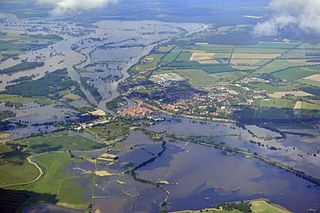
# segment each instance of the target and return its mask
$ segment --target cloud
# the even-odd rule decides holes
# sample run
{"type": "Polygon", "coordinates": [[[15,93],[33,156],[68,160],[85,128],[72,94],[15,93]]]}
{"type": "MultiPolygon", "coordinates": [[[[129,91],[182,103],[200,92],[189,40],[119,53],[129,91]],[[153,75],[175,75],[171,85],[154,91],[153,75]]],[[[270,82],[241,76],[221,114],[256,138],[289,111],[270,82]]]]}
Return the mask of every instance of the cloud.
{"type": "Polygon", "coordinates": [[[101,8],[109,4],[116,3],[119,1],[117,0],[36,0],[38,3],[43,4],[49,5],[53,7],[53,10],[51,11],[52,15],[59,16],[76,12],[84,10],[89,10],[99,8],[101,8]]]}
{"type": "Polygon", "coordinates": [[[320,34],[320,0],[272,0],[269,6],[273,13],[271,18],[265,22],[257,24],[254,29],[254,34],[258,36],[270,36],[275,35],[282,29],[289,26],[293,26],[300,30],[304,31],[304,32],[320,34]]]}

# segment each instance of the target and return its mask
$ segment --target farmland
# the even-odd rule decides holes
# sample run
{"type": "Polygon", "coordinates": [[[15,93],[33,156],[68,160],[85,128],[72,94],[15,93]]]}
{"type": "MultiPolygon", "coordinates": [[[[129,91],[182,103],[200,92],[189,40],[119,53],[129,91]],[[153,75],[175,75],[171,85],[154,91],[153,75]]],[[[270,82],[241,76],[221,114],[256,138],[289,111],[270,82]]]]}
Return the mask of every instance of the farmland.
{"type": "MultiPolygon", "coordinates": [[[[199,113],[208,117],[209,111],[204,109],[212,109],[204,106],[205,105],[215,106],[217,110],[211,113],[211,117],[222,116],[224,118],[229,118],[235,108],[231,106],[244,105],[266,109],[270,108],[281,109],[285,108],[297,110],[300,108],[300,104],[294,107],[298,100],[312,105],[309,109],[317,110],[317,104],[313,105],[313,99],[319,100],[319,95],[310,94],[303,89],[307,86],[311,86],[316,88],[320,87],[318,79],[320,63],[316,62],[320,48],[319,46],[295,41],[259,41],[254,44],[239,45],[237,44],[222,44],[206,42],[193,42],[199,40],[207,40],[208,34],[201,34],[178,40],[173,43],[168,43],[156,48],[150,55],[145,57],[146,59],[136,65],[136,67],[149,65],[151,69],[144,69],[142,72],[135,68],[136,79],[151,79],[160,73],[174,73],[179,75],[187,82],[195,88],[208,92],[212,96],[211,101],[204,97],[199,99],[199,101],[190,100],[190,102],[186,100],[179,101],[175,107],[175,111],[183,111],[193,105],[193,112],[199,113]],[[227,109],[218,110],[220,107],[227,109]],[[201,36],[198,40],[197,36],[201,36]]],[[[148,88],[154,91],[156,87],[160,91],[171,82],[168,78],[166,82],[158,82],[158,85],[148,88]]],[[[226,28],[216,33],[222,33],[227,34],[230,29],[226,28]]],[[[143,90],[139,89],[138,93],[143,90]]],[[[304,109],[308,110],[308,106],[304,109]]]]}
{"type": "Polygon", "coordinates": [[[89,204],[89,199],[84,196],[85,192],[82,185],[76,181],[81,178],[86,179],[91,177],[87,175],[77,175],[65,174],[65,170],[69,167],[74,160],[70,158],[69,153],[52,153],[50,154],[46,154],[36,157],[37,162],[43,167],[46,172],[42,179],[38,181],[34,184],[29,185],[22,188],[25,190],[40,194],[46,194],[51,195],[57,199],[55,200],[46,200],[46,197],[35,197],[32,202],[36,202],[43,201],[51,203],[60,203],[60,205],[76,209],[86,209],[89,204]]]}
{"type": "Polygon", "coordinates": [[[15,65],[6,69],[0,70],[0,74],[9,74],[17,72],[22,71],[28,70],[43,66],[45,64],[42,62],[22,62],[22,63],[15,65]]]}
{"type": "Polygon", "coordinates": [[[59,203],[59,205],[76,209],[88,209],[90,198],[87,193],[87,187],[90,187],[89,183],[92,177],[90,172],[81,174],[66,172],[65,171],[70,168],[73,163],[81,164],[85,160],[74,158],[71,151],[84,151],[100,149],[106,146],[83,137],[68,135],[67,131],[60,131],[42,136],[34,137],[5,144],[0,144],[1,160],[0,168],[2,175],[0,181],[1,187],[7,187],[15,189],[28,191],[33,193],[38,196],[31,196],[31,203],[42,201],[53,203],[59,203]]]}
{"type": "Polygon", "coordinates": [[[55,34],[41,35],[42,34],[34,35],[21,34],[13,32],[11,33],[7,33],[1,34],[0,39],[0,62],[4,61],[8,59],[18,57],[18,55],[27,51],[34,50],[42,48],[49,46],[49,45],[62,40],[62,37],[59,36],[55,34]]]}
{"type": "Polygon", "coordinates": [[[0,144],[1,159],[0,160],[0,169],[2,176],[1,174],[0,183],[1,187],[3,187],[13,185],[17,183],[26,183],[33,180],[39,175],[39,171],[32,165],[27,161],[28,154],[11,148],[10,146],[4,144],[0,144]]]}
{"type": "Polygon", "coordinates": [[[129,134],[130,128],[130,124],[127,124],[129,123],[118,121],[120,122],[110,123],[108,124],[95,126],[89,130],[88,131],[89,134],[94,134],[98,136],[100,138],[107,141],[111,140],[115,140],[119,138],[122,138],[129,134]]]}
{"type": "MultiPolygon", "coordinates": [[[[166,1],[162,5],[152,0],[143,2],[143,8],[133,7],[134,15],[120,20],[118,3],[107,5],[113,10],[79,11],[73,11],[75,16],[40,18],[45,14],[28,19],[0,14],[0,61],[1,65],[0,76],[0,207],[5,206],[13,212],[70,212],[76,211],[85,212],[220,212],[236,213],[249,212],[273,212],[277,213],[317,211],[320,194],[319,146],[320,98],[320,45],[311,39],[287,38],[287,33],[276,36],[265,37],[253,36],[254,25],[267,19],[264,9],[254,1],[247,2],[251,10],[233,8],[236,1],[231,1],[218,8],[219,2],[197,1],[197,9],[189,6],[183,12],[178,1],[166,1]],[[159,12],[157,17],[146,20],[155,9],[159,12]],[[169,14],[164,10],[167,6],[173,7],[169,14]],[[193,23],[180,23],[181,18],[193,23]],[[231,10],[221,18],[217,15],[225,12],[231,10]],[[156,19],[171,20],[162,23],[156,19]],[[195,211],[178,211],[189,208],[195,211]],[[151,10],[143,13],[145,7],[151,10]],[[205,21],[197,24],[198,19],[205,21]]],[[[20,16],[30,16],[38,10],[21,9],[26,4],[20,0],[11,1],[5,0],[4,4],[20,16]],[[15,2],[21,2],[16,10],[15,2]]],[[[129,2],[125,10],[132,7],[129,2]]]]}
{"type": "Polygon", "coordinates": [[[277,213],[289,213],[290,211],[271,203],[264,200],[253,200],[255,201],[250,201],[239,203],[225,203],[227,204],[218,205],[216,208],[206,209],[198,211],[179,211],[175,213],[196,213],[200,212],[217,213],[240,213],[249,212],[249,211],[253,213],[266,213],[270,212],[277,213]]]}
{"type": "Polygon", "coordinates": [[[104,147],[104,146],[86,138],[77,135],[71,136],[65,131],[58,132],[52,133],[42,136],[34,137],[15,142],[16,145],[26,146],[26,150],[30,152],[40,154],[40,153],[56,151],[65,151],[72,150],[81,151],[99,149],[104,147]]]}
{"type": "Polygon", "coordinates": [[[57,70],[54,72],[49,74],[45,77],[41,79],[30,82],[27,82],[15,85],[9,86],[7,89],[6,94],[15,95],[25,96],[26,97],[43,96],[47,97],[57,95],[58,92],[65,90],[69,88],[73,85],[73,83],[70,78],[69,78],[65,76],[66,72],[66,70],[57,70]]]}

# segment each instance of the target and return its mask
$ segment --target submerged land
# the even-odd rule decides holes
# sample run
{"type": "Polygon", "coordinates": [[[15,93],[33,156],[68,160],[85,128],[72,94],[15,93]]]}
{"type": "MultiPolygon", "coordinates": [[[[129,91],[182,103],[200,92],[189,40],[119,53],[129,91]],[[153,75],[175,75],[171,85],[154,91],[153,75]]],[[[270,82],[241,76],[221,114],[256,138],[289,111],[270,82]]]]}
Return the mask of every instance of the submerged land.
{"type": "MultiPolygon", "coordinates": [[[[320,207],[320,131],[320,44],[315,40],[305,40],[285,36],[260,38],[252,37],[252,21],[261,7],[250,5],[250,10],[254,15],[243,14],[239,24],[208,22],[208,16],[194,20],[162,14],[155,21],[148,17],[132,18],[130,13],[124,18],[121,10],[114,9],[115,17],[95,17],[89,22],[71,19],[47,18],[38,10],[20,10],[21,18],[14,11],[0,13],[0,206],[4,212],[202,212],[318,212],[320,207]]],[[[11,3],[2,2],[5,8],[11,8],[11,3]]]]}

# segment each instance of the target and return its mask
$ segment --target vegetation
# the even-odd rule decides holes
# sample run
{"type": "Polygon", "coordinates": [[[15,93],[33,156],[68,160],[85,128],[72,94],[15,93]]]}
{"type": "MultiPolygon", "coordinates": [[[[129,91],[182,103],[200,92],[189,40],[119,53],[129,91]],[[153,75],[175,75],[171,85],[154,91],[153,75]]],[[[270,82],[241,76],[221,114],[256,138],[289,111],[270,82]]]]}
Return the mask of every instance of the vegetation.
{"type": "Polygon", "coordinates": [[[257,213],[289,213],[289,211],[285,209],[280,206],[272,204],[264,200],[258,200],[250,202],[251,206],[251,208],[252,212],[257,213]]]}
{"type": "Polygon", "coordinates": [[[12,142],[8,142],[8,144],[0,144],[0,170],[1,174],[0,181],[0,187],[9,187],[20,191],[22,190],[27,191],[31,198],[30,203],[41,202],[57,203],[62,206],[82,210],[87,209],[90,203],[91,195],[87,190],[90,189],[91,173],[86,173],[82,175],[65,171],[70,167],[72,163],[83,163],[83,159],[75,157],[72,151],[82,151],[99,149],[105,146],[95,142],[86,138],[76,135],[68,135],[68,131],[59,131],[42,136],[38,136],[12,142]],[[40,167],[43,173],[40,179],[37,179],[39,174],[40,167]],[[40,166],[39,168],[35,166],[36,164],[40,166]],[[31,155],[33,154],[31,163],[31,155]]]}
{"type": "Polygon", "coordinates": [[[264,100],[260,101],[259,107],[264,108],[284,108],[293,109],[294,106],[296,102],[294,100],[282,99],[266,99],[268,100],[264,100]]]}
{"type": "Polygon", "coordinates": [[[227,203],[221,204],[215,207],[215,208],[199,210],[197,211],[179,211],[175,213],[198,213],[202,212],[213,213],[251,213],[249,212],[256,213],[289,213],[289,211],[285,209],[280,206],[272,204],[264,200],[256,200],[252,201],[240,202],[231,203],[227,203]]]}
{"type": "Polygon", "coordinates": [[[46,35],[40,34],[30,35],[23,33],[23,34],[12,32],[10,33],[6,33],[0,34],[0,62],[2,62],[10,58],[16,58],[20,55],[18,54],[24,53],[27,51],[34,50],[47,47],[48,46],[58,41],[62,40],[62,37],[59,36],[55,34],[44,34],[46,35]]]}
{"type": "Polygon", "coordinates": [[[122,97],[119,97],[117,98],[112,101],[107,103],[106,105],[107,109],[111,110],[115,110],[120,107],[122,107],[128,104],[126,100],[122,97]]]}
{"type": "Polygon", "coordinates": [[[91,86],[88,82],[89,78],[81,77],[81,83],[85,88],[86,89],[92,94],[97,101],[99,101],[103,98],[102,97],[98,91],[91,83],[91,86]]]}
{"type": "Polygon", "coordinates": [[[1,121],[8,118],[15,117],[16,116],[14,112],[7,110],[3,111],[0,111],[0,121],[1,121]]]}
{"type": "Polygon", "coordinates": [[[42,62],[23,62],[21,63],[20,63],[11,67],[1,70],[0,69],[0,74],[9,74],[17,72],[22,71],[28,70],[43,66],[45,64],[42,62]]]}
{"type": "Polygon", "coordinates": [[[315,72],[305,68],[299,68],[297,67],[293,68],[288,68],[284,70],[272,73],[277,78],[282,79],[288,81],[292,81],[304,78],[305,77],[309,76],[313,74],[315,74],[315,72]]]}
{"type": "Polygon", "coordinates": [[[10,86],[7,87],[5,92],[6,94],[23,96],[28,97],[40,96],[51,97],[58,95],[58,92],[65,90],[69,88],[74,85],[74,83],[68,76],[67,78],[67,73],[66,69],[60,69],[48,74],[44,77],[38,80],[30,81],[32,82],[27,82],[10,86]]]}
{"type": "MultiPolygon", "coordinates": [[[[41,179],[35,183],[22,188],[22,189],[42,194],[58,195],[62,184],[65,179],[73,177],[64,172],[65,168],[66,170],[70,164],[71,164],[72,160],[67,152],[60,153],[51,153],[40,155],[36,157],[37,162],[43,167],[45,171],[45,175],[41,179]]],[[[56,202],[51,200],[44,200],[50,202],[56,202]]],[[[79,192],[74,192],[77,193],[79,192]]]]}
{"type": "Polygon", "coordinates": [[[82,176],[80,179],[79,177],[75,178],[67,178],[62,182],[58,197],[58,204],[69,208],[80,209],[87,209],[90,204],[91,197],[87,190],[88,189],[83,186],[82,182],[86,181],[87,182],[92,181],[90,175],[86,175],[88,176],[82,176]]]}
{"type": "Polygon", "coordinates": [[[100,125],[92,127],[88,133],[95,134],[100,138],[106,140],[115,140],[118,138],[122,138],[129,134],[131,125],[127,123],[120,121],[116,121],[118,122],[107,123],[109,124],[100,125]]]}
{"type": "Polygon", "coordinates": [[[82,151],[99,149],[104,147],[104,145],[95,142],[86,138],[77,135],[71,136],[73,135],[68,135],[68,131],[60,131],[41,136],[33,137],[22,140],[16,141],[11,144],[17,146],[21,145],[24,146],[26,150],[30,152],[39,154],[41,153],[57,151],[66,151],[70,150],[75,151],[82,151]]]}
{"type": "Polygon", "coordinates": [[[201,70],[193,69],[177,69],[179,70],[174,70],[174,72],[182,76],[190,81],[190,83],[196,87],[202,87],[210,85],[212,85],[215,83],[215,79],[211,76],[205,72],[201,70]]]}
{"type": "Polygon", "coordinates": [[[12,148],[8,145],[4,144],[0,144],[0,156],[1,154],[0,163],[0,170],[1,174],[0,179],[0,187],[3,188],[3,187],[18,183],[26,183],[33,180],[39,175],[39,171],[32,165],[28,162],[27,158],[29,154],[24,152],[18,147],[12,148]]]}

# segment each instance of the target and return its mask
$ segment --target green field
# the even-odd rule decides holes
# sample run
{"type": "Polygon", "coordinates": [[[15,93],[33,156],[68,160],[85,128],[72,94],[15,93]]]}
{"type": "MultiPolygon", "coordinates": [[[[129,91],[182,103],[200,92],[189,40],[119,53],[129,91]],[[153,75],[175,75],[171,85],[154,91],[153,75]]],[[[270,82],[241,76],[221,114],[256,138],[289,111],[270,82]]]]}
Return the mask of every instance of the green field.
{"type": "Polygon", "coordinates": [[[142,71],[147,71],[152,70],[156,68],[156,64],[152,63],[141,63],[139,64],[134,66],[132,69],[139,72],[142,71]]]}
{"type": "Polygon", "coordinates": [[[21,104],[23,105],[31,103],[36,103],[42,105],[48,105],[56,103],[51,99],[43,97],[38,97],[30,98],[14,95],[0,94],[0,103],[4,103],[21,104]]]}
{"type": "Polygon", "coordinates": [[[320,108],[320,103],[316,103],[302,102],[301,109],[306,110],[319,110],[320,108]]]}
{"type": "Polygon", "coordinates": [[[298,82],[302,84],[308,85],[316,87],[320,87],[320,82],[319,81],[309,80],[303,79],[299,79],[298,82]]]}
{"type": "Polygon", "coordinates": [[[107,123],[109,124],[95,126],[86,131],[91,134],[95,134],[100,138],[106,140],[115,140],[118,138],[122,138],[127,135],[129,134],[131,125],[127,123],[119,121],[120,122],[107,123]]]}
{"type": "Polygon", "coordinates": [[[289,62],[290,61],[285,60],[281,60],[277,59],[279,60],[275,60],[270,63],[269,63],[256,71],[259,73],[270,73],[284,69],[294,66],[294,65],[289,62]]]}
{"type": "Polygon", "coordinates": [[[5,111],[0,111],[0,121],[4,120],[5,119],[14,117],[17,115],[13,112],[8,110],[3,110],[5,111]]]}
{"type": "Polygon", "coordinates": [[[280,86],[278,85],[274,85],[266,83],[255,83],[251,85],[254,88],[260,90],[264,90],[268,92],[269,93],[277,92],[292,91],[296,90],[299,87],[296,85],[292,85],[294,84],[280,86]]]}
{"type": "Polygon", "coordinates": [[[179,56],[182,50],[179,48],[176,48],[172,49],[164,58],[163,56],[162,62],[166,63],[170,63],[176,60],[179,56]]]}
{"type": "Polygon", "coordinates": [[[92,181],[90,175],[86,175],[85,177],[78,178],[71,178],[69,179],[67,178],[62,182],[58,197],[58,204],[69,208],[80,209],[84,209],[88,208],[89,204],[90,204],[91,194],[87,192],[83,185],[82,185],[80,181],[88,181],[88,182],[92,181]]]}
{"type": "Polygon", "coordinates": [[[36,183],[23,187],[18,187],[18,189],[28,190],[35,193],[47,195],[51,195],[56,198],[53,200],[47,200],[47,196],[39,196],[32,199],[35,199],[31,202],[41,202],[41,201],[53,203],[57,203],[60,205],[72,208],[81,209],[86,209],[89,203],[89,199],[85,195],[85,191],[81,183],[77,182],[78,178],[82,178],[86,179],[91,177],[88,175],[84,175],[78,176],[66,174],[65,170],[69,167],[71,163],[77,161],[69,157],[71,156],[66,152],[62,152],[58,153],[53,153],[40,155],[36,157],[37,162],[41,165],[45,172],[44,176],[38,181],[36,183]]]}
{"type": "Polygon", "coordinates": [[[168,45],[164,46],[160,46],[156,51],[162,53],[166,53],[171,51],[173,47],[174,46],[168,45]]]}
{"type": "Polygon", "coordinates": [[[13,184],[20,183],[25,183],[34,180],[39,174],[39,172],[35,166],[30,164],[27,160],[28,154],[10,148],[10,146],[4,144],[0,144],[0,156],[1,154],[0,163],[0,187],[2,187],[13,184]]]}
{"type": "Polygon", "coordinates": [[[28,97],[38,96],[42,96],[46,97],[55,95],[59,92],[70,88],[70,87],[75,85],[73,81],[72,81],[70,77],[67,77],[67,73],[66,69],[60,69],[48,74],[44,77],[40,79],[32,81],[25,82],[20,84],[14,85],[7,87],[6,91],[4,92],[7,94],[14,95],[18,95],[28,97]]]}
{"type": "Polygon", "coordinates": [[[278,72],[274,72],[273,75],[275,77],[284,80],[289,81],[293,81],[304,78],[305,77],[315,74],[315,72],[310,70],[306,68],[300,67],[292,67],[294,68],[289,68],[278,72]]]}
{"type": "Polygon", "coordinates": [[[237,71],[235,72],[226,72],[213,74],[209,75],[214,78],[215,79],[217,80],[215,81],[222,82],[228,82],[237,80],[245,75],[245,74],[246,73],[237,71]]]}
{"type": "Polygon", "coordinates": [[[64,170],[70,165],[71,161],[71,159],[69,153],[65,152],[60,152],[62,153],[55,153],[43,154],[36,157],[35,156],[35,160],[40,164],[43,169],[44,167],[45,174],[40,180],[35,183],[25,187],[26,190],[29,190],[34,192],[54,195],[58,195],[59,193],[60,187],[62,183],[66,176],[64,170]]]}
{"type": "MultiPolygon", "coordinates": [[[[188,79],[191,84],[196,87],[201,87],[201,88],[206,86],[213,85],[216,81],[216,79],[208,74],[202,70],[198,69],[177,69],[179,70],[174,70],[173,72],[179,74],[180,75],[186,79],[188,79]]],[[[172,72],[173,71],[162,71],[163,72],[172,72]]]]}
{"type": "Polygon", "coordinates": [[[20,63],[15,65],[11,67],[1,70],[0,69],[0,74],[11,74],[16,72],[28,70],[43,66],[44,66],[44,63],[42,62],[22,62],[20,63]]]}
{"type": "Polygon", "coordinates": [[[182,211],[178,211],[174,213],[199,213],[203,212],[212,213],[246,213],[250,212],[255,213],[289,213],[289,211],[281,207],[281,206],[270,203],[264,200],[255,200],[253,201],[240,202],[232,203],[228,203],[220,205],[219,205],[215,208],[206,209],[194,211],[188,211],[190,210],[182,211]]]}
{"type": "Polygon", "coordinates": [[[233,50],[234,46],[230,45],[223,45],[213,44],[197,43],[199,44],[195,44],[195,46],[194,46],[189,47],[196,50],[207,51],[205,52],[220,53],[231,53],[233,50]]]}
{"type": "Polygon", "coordinates": [[[27,139],[13,142],[17,144],[25,145],[27,150],[34,153],[40,153],[56,151],[66,151],[70,150],[75,151],[82,151],[99,149],[104,147],[104,145],[98,143],[88,139],[81,136],[71,136],[65,131],[58,132],[52,133],[42,136],[34,137],[27,139]]]}
{"type": "Polygon", "coordinates": [[[267,42],[261,41],[254,45],[247,45],[244,47],[254,48],[252,47],[256,48],[271,49],[289,49],[293,48],[300,43],[295,43],[289,42],[291,43],[279,42],[267,42]]]}
{"type": "Polygon", "coordinates": [[[72,163],[81,163],[85,160],[79,158],[75,158],[69,151],[83,151],[99,149],[105,146],[83,137],[77,135],[73,136],[68,135],[66,131],[60,131],[42,136],[32,137],[27,139],[9,142],[10,145],[0,144],[0,151],[1,155],[0,164],[0,170],[1,174],[0,181],[0,186],[8,186],[13,189],[28,191],[35,194],[28,203],[48,202],[75,209],[79,209],[83,210],[88,208],[92,194],[87,189],[91,190],[91,171],[80,175],[76,173],[67,172],[67,169],[70,169],[72,163]],[[40,179],[36,179],[40,173],[39,169],[25,159],[32,153],[37,153],[32,158],[32,162],[36,163],[41,169],[43,173],[40,179]],[[16,151],[17,148],[24,150],[22,151],[16,151]]]}
{"type": "Polygon", "coordinates": [[[189,61],[192,55],[192,53],[187,51],[183,51],[176,60],[177,61],[189,61]]]}
{"type": "Polygon", "coordinates": [[[280,206],[268,203],[268,202],[262,200],[260,201],[259,200],[250,202],[251,204],[251,209],[253,213],[289,213],[289,211],[285,209],[280,206]]]}
{"type": "Polygon", "coordinates": [[[271,99],[267,100],[264,100],[260,101],[259,105],[257,105],[261,108],[283,108],[292,109],[294,106],[296,102],[292,100],[282,99],[271,99]]]}
{"type": "Polygon", "coordinates": [[[234,49],[234,53],[245,53],[252,54],[250,53],[265,54],[276,54],[283,53],[288,50],[284,49],[272,48],[270,49],[257,47],[253,46],[254,47],[237,47],[234,49]]]}
{"type": "Polygon", "coordinates": [[[58,41],[62,41],[62,37],[59,36],[54,34],[42,35],[40,34],[36,35],[32,35],[13,33],[2,33],[4,34],[0,34],[0,62],[7,60],[7,59],[17,57],[19,54],[32,50],[46,47],[58,41]]]}

